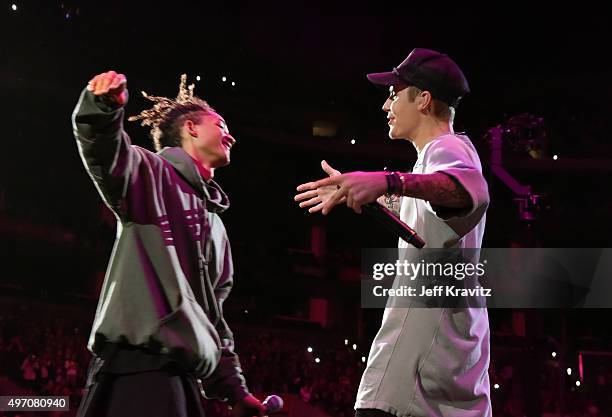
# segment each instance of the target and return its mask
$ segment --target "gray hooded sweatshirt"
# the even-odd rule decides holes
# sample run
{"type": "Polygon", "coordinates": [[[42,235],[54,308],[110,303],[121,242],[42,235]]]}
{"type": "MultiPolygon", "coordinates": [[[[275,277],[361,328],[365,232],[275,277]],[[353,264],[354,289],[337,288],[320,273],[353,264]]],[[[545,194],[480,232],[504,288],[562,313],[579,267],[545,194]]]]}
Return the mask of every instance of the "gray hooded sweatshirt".
{"type": "MultiPolygon", "coordinates": [[[[84,89],[72,117],[74,133],[80,154],[87,170],[102,198],[118,219],[117,236],[103,285],[88,345],[89,350],[99,356],[109,344],[135,347],[150,352],[160,365],[168,361],[179,363],[190,373],[202,379],[207,397],[222,399],[234,403],[248,394],[237,355],[234,351],[233,335],[223,317],[222,306],[232,287],[233,269],[230,247],[225,229],[219,214],[229,207],[228,197],[214,181],[204,182],[191,158],[182,148],[165,148],[157,154],[132,144],[123,129],[124,107],[110,105],[84,89]]],[[[144,370],[152,365],[123,360],[132,371],[144,370]]]]}

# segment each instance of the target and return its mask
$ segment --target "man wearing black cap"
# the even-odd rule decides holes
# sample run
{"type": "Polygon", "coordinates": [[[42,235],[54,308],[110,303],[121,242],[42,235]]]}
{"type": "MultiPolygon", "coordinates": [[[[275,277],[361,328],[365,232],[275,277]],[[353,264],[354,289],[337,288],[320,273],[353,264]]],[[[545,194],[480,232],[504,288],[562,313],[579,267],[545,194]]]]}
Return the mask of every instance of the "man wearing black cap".
{"type": "MultiPolygon", "coordinates": [[[[407,139],[416,147],[418,157],[411,173],[387,172],[355,172],[340,174],[324,161],[322,165],[329,178],[300,185],[296,199],[312,213],[320,211],[326,215],[335,205],[345,203],[360,214],[362,205],[387,197],[398,196],[395,212],[424,239],[427,248],[480,248],[484,231],[485,214],[489,201],[488,187],[484,179],[478,154],[467,136],[452,132],[455,110],[461,98],[470,91],[467,80],[456,63],[446,55],[432,50],[417,48],[397,67],[390,72],[367,74],[373,84],[388,86],[390,95],[383,106],[389,121],[389,135],[391,139],[407,139]]],[[[367,366],[362,377],[355,407],[357,416],[439,417],[491,417],[490,391],[488,375],[489,355],[489,328],[486,308],[386,308],[379,331],[372,344],[367,366]]],[[[477,251],[466,252],[470,262],[478,263],[477,251]]],[[[399,247],[404,249],[408,245],[400,238],[399,247]]]]}

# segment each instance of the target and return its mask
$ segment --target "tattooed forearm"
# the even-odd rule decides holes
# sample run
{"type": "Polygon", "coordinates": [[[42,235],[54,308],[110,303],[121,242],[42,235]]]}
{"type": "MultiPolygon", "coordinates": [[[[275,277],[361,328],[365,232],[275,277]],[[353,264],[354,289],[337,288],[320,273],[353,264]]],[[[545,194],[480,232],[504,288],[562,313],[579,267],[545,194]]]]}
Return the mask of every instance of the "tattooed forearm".
{"type": "Polygon", "coordinates": [[[470,208],[472,204],[471,198],[463,186],[454,178],[441,172],[437,172],[432,174],[402,174],[404,181],[404,195],[428,201],[433,205],[454,208],[470,208]]]}

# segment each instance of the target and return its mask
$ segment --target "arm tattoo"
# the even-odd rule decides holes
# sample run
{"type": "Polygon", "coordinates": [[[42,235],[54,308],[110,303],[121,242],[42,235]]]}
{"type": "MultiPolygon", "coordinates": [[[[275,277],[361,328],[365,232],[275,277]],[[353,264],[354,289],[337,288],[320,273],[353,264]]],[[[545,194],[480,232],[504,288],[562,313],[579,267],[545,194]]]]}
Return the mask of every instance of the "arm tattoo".
{"type": "Polygon", "coordinates": [[[433,205],[451,208],[459,208],[463,209],[470,208],[473,204],[470,196],[461,183],[451,176],[440,172],[436,172],[432,174],[401,174],[404,178],[403,195],[425,200],[430,202],[433,205]]]}

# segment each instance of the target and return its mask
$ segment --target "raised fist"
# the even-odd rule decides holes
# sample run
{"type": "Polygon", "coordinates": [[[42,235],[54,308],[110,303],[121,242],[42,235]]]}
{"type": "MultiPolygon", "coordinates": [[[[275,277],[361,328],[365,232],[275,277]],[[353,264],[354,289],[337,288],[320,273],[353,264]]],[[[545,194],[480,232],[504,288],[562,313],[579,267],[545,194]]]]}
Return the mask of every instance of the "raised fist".
{"type": "Polygon", "coordinates": [[[102,73],[95,76],[89,81],[87,89],[97,96],[104,96],[116,104],[123,105],[127,102],[128,93],[127,92],[127,80],[125,75],[116,73],[115,71],[107,71],[109,72],[102,73]]]}

